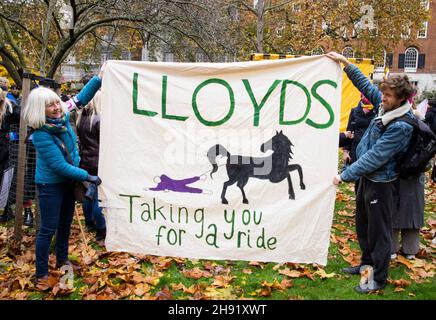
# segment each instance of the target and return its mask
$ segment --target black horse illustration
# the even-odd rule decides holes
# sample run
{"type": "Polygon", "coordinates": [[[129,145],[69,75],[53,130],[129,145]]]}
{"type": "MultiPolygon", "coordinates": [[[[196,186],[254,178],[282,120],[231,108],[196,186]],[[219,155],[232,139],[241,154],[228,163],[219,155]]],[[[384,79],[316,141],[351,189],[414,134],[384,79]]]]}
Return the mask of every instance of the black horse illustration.
{"type": "Polygon", "coordinates": [[[289,160],[292,159],[292,149],[293,145],[289,139],[282,131],[278,132],[276,130],[276,134],[268,141],[261,145],[261,151],[265,152],[272,149],[273,153],[267,157],[251,157],[236,155],[232,155],[222,146],[218,144],[210,148],[207,154],[209,160],[212,165],[211,177],[218,169],[216,158],[218,155],[227,157],[226,167],[229,180],[224,182],[221,197],[223,204],[229,204],[225,196],[227,187],[235,183],[240,188],[243,198],[243,203],[248,204],[244,189],[250,177],[268,180],[274,183],[280,182],[287,178],[289,189],[288,188],[289,199],[295,199],[295,195],[291,179],[290,172],[297,170],[300,178],[300,188],[304,191],[305,185],[303,182],[303,171],[300,165],[296,164],[289,164],[289,160]]]}

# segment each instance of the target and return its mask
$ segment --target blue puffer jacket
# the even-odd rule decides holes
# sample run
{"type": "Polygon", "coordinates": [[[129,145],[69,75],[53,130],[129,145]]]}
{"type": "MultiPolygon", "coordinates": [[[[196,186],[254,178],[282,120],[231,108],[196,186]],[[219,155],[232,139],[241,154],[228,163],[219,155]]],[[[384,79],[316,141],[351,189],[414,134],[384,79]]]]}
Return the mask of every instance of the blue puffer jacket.
{"type": "MultiPolygon", "coordinates": [[[[411,125],[402,121],[398,121],[388,126],[385,132],[382,134],[383,125],[380,119],[375,118],[371,122],[362,139],[358,146],[356,151],[358,160],[348,167],[341,175],[342,181],[355,181],[364,176],[373,181],[378,182],[391,182],[399,177],[398,158],[405,153],[409,145],[413,130],[411,125]]],[[[380,107],[382,94],[378,88],[370,82],[368,78],[355,66],[350,63],[344,70],[357,89],[363,93],[378,110],[380,107]]],[[[406,115],[410,117],[414,117],[410,111],[406,115]]]]}
{"type": "MultiPolygon", "coordinates": [[[[59,183],[71,180],[82,181],[86,180],[88,176],[88,172],[78,167],[80,160],[77,144],[77,139],[69,122],[70,115],[67,112],[66,121],[67,131],[56,135],[62,140],[69,152],[75,166],[70,164],[59,147],[54,140],[53,133],[49,132],[43,128],[35,130],[33,134],[33,141],[37,154],[37,158],[35,180],[36,183],[59,183]]],[[[86,105],[90,101],[101,86],[101,80],[97,77],[93,77],[76,97],[82,105],[86,105]]]]}

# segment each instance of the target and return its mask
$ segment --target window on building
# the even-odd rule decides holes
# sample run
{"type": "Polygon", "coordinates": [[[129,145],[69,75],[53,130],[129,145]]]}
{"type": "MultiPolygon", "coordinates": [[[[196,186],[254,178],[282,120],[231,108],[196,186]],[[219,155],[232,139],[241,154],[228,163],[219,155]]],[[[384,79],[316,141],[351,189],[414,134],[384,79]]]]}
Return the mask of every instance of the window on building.
{"type": "Polygon", "coordinates": [[[385,69],[386,65],[386,50],[383,50],[383,55],[382,60],[380,60],[377,64],[376,62],[375,68],[375,72],[378,73],[383,73],[385,69]]]}
{"type": "Polygon", "coordinates": [[[339,28],[339,34],[344,38],[348,38],[348,32],[346,27],[344,26],[343,26],[339,28]]]}
{"type": "Polygon", "coordinates": [[[164,52],[163,58],[163,62],[173,62],[174,60],[174,54],[170,52],[164,52]]]}
{"type": "Polygon", "coordinates": [[[318,47],[316,48],[311,51],[311,55],[320,55],[324,54],[324,49],[322,47],[318,47]]]}
{"type": "Polygon", "coordinates": [[[421,29],[418,32],[418,38],[427,38],[428,21],[425,21],[422,25],[421,29]]]}
{"type": "Polygon", "coordinates": [[[427,0],[422,0],[421,2],[421,6],[427,10],[429,9],[429,1],[427,0]]]}
{"type": "Polygon", "coordinates": [[[297,3],[294,3],[292,7],[293,12],[301,12],[301,4],[297,3]]]}
{"type": "Polygon", "coordinates": [[[129,51],[122,51],[122,52],[121,56],[122,60],[131,60],[131,52],[129,51]]]}
{"type": "Polygon", "coordinates": [[[411,34],[411,29],[409,25],[404,25],[406,26],[403,26],[401,34],[401,38],[404,39],[409,39],[411,34]]]}
{"type": "Polygon", "coordinates": [[[239,21],[239,9],[234,5],[230,5],[228,9],[228,12],[231,20],[234,21],[239,21]]]}
{"type": "Polygon", "coordinates": [[[418,65],[418,56],[419,54],[417,49],[413,47],[409,47],[411,48],[406,49],[405,53],[404,62],[404,66],[405,72],[416,72],[418,65]]]}
{"type": "Polygon", "coordinates": [[[205,56],[203,52],[197,52],[196,55],[196,62],[205,62],[206,60],[205,56]]]}
{"type": "Polygon", "coordinates": [[[329,32],[330,30],[330,24],[326,21],[323,19],[321,26],[323,31],[325,32],[329,32]]]}
{"type": "Polygon", "coordinates": [[[102,53],[101,56],[101,63],[102,63],[108,60],[108,54],[106,53],[102,53]]]}
{"type": "Polygon", "coordinates": [[[285,23],[279,23],[279,25],[277,27],[275,31],[276,31],[276,36],[279,38],[281,38],[283,35],[285,31],[285,23]]]}
{"type": "Polygon", "coordinates": [[[347,58],[354,58],[354,51],[352,47],[348,46],[344,48],[342,52],[342,55],[347,58]]]}

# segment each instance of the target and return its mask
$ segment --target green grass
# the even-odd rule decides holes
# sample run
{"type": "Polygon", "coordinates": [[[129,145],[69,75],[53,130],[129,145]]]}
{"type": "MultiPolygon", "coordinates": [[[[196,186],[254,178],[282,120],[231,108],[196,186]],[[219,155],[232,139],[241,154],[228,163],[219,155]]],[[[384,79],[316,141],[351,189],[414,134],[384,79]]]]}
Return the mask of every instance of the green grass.
{"type": "MultiPolygon", "coordinates": [[[[265,299],[344,300],[436,300],[436,281],[434,277],[420,279],[419,283],[410,278],[411,270],[404,265],[397,262],[392,264],[389,273],[389,280],[398,280],[403,279],[410,282],[403,291],[395,292],[399,290],[391,283],[382,291],[374,294],[362,295],[355,292],[354,287],[359,283],[360,277],[342,274],[340,269],[349,265],[340,251],[340,243],[331,242],[329,247],[328,262],[323,269],[328,274],[335,273],[334,277],[322,279],[317,275],[313,275],[313,280],[305,276],[297,278],[290,278],[278,272],[284,268],[295,269],[292,264],[279,265],[275,263],[266,263],[258,265],[251,265],[248,261],[206,260],[174,259],[169,266],[161,268],[153,263],[147,258],[140,260],[135,265],[136,271],[147,276],[155,276],[159,271],[162,275],[156,285],[151,287],[147,295],[154,296],[167,287],[170,291],[173,299],[193,299],[193,294],[173,289],[174,285],[183,284],[187,289],[196,284],[200,291],[200,297],[212,292],[212,298],[226,298],[231,299],[248,298],[261,300],[265,299]],[[219,266],[220,274],[234,277],[225,288],[213,286],[214,276],[196,279],[188,278],[182,272],[196,267],[206,271],[205,265],[219,266]],[[283,291],[275,287],[269,293],[267,286],[287,279],[292,282],[292,286],[283,291]],[[247,270],[251,270],[251,274],[246,274],[247,270]]],[[[108,268],[100,268],[95,263],[83,269],[83,277],[75,276],[74,281],[74,291],[66,295],[60,294],[54,297],[52,293],[44,293],[30,290],[26,299],[35,300],[48,298],[73,300],[82,299],[83,289],[90,289],[92,285],[84,283],[84,278],[92,275],[88,273],[91,269],[103,274],[111,269],[120,269],[124,266],[111,267],[110,263],[116,256],[104,254],[98,261],[102,264],[107,264],[108,268]]],[[[338,224],[344,226],[344,230],[332,227],[332,233],[338,237],[344,238],[346,234],[354,232],[354,217],[339,215],[338,212],[344,210],[350,214],[354,209],[354,194],[352,185],[341,184],[338,193],[350,198],[343,201],[336,201],[333,225],[338,224]]],[[[104,290],[109,288],[116,289],[127,283],[113,271],[108,277],[108,282],[96,291],[95,295],[103,294],[104,290]]],[[[425,213],[425,222],[429,218],[436,219],[435,199],[434,195],[426,204],[425,213]]],[[[424,261],[436,271],[435,262],[435,249],[424,261]]],[[[359,253],[358,241],[348,238],[347,245],[354,251],[359,253]]],[[[0,275],[5,273],[8,267],[13,266],[8,262],[0,262],[0,275]]],[[[306,268],[312,274],[317,270],[316,266],[299,264],[299,270],[306,268]]],[[[98,251],[102,249],[96,243],[91,240],[90,247],[98,251]]],[[[76,256],[70,255],[71,260],[80,262],[81,259],[76,251],[76,256]]],[[[421,242],[424,247],[429,245],[421,233],[421,242]]],[[[122,299],[137,298],[133,294],[122,299]]],[[[429,226],[425,225],[424,230],[429,233],[429,226]]],[[[131,281],[126,285],[133,285],[131,281]]]]}

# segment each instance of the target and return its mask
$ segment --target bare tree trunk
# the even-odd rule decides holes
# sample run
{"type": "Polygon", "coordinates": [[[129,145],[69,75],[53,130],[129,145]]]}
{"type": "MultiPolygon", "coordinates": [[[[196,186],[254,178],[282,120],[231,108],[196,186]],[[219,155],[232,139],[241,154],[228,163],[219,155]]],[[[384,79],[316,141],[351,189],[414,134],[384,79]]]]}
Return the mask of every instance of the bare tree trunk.
{"type": "Polygon", "coordinates": [[[18,161],[16,171],[17,169],[17,180],[15,210],[15,220],[14,233],[12,238],[10,241],[8,250],[10,254],[15,255],[19,254],[21,251],[22,231],[23,221],[23,207],[24,189],[25,171],[26,149],[26,144],[25,140],[27,133],[27,127],[23,117],[23,115],[26,105],[30,89],[31,74],[25,72],[23,75],[23,96],[21,105],[20,124],[18,147],[18,161]]]}
{"type": "Polygon", "coordinates": [[[41,75],[45,75],[46,54],[48,42],[50,28],[54,10],[55,8],[56,0],[50,0],[48,9],[47,16],[42,32],[42,38],[43,42],[41,50],[40,61],[40,69],[41,75]]]}
{"type": "Polygon", "coordinates": [[[262,53],[263,53],[264,32],[264,9],[265,5],[264,0],[258,0],[257,5],[257,31],[256,40],[257,52],[262,53]]]}

